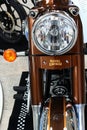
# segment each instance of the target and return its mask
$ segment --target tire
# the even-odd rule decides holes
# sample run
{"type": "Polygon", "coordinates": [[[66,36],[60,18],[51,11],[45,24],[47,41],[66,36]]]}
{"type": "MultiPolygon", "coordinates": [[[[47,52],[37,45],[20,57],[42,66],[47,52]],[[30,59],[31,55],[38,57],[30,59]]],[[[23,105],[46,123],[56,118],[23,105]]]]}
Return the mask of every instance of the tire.
{"type": "Polygon", "coordinates": [[[66,100],[61,97],[57,97],[60,98],[56,100],[55,98],[50,100],[48,107],[46,106],[47,107],[43,107],[43,108],[40,121],[40,130],[52,130],[50,129],[55,130],[59,130],[57,129],[62,130],[64,130],[62,129],[67,130],[78,130],[77,127],[77,120],[75,111],[73,106],[69,108],[66,109],[65,101],[63,100],[66,100]],[[55,104],[56,103],[58,104],[55,104]]]}
{"type": "Polygon", "coordinates": [[[7,3],[3,1],[0,3],[0,36],[5,42],[12,43],[16,43],[21,39],[22,35],[22,21],[25,20],[27,15],[26,12],[20,3],[14,0],[9,0],[9,3],[7,3]]]}

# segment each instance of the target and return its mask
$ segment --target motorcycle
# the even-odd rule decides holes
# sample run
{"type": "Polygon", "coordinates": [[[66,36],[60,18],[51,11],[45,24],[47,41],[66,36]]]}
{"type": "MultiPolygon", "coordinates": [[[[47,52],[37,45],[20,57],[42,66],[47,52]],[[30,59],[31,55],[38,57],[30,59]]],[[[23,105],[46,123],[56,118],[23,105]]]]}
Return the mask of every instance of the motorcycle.
{"type": "MultiPolygon", "coordinates": [[[[30,10],[29,15],[24,22],[25,36],[26,34],[29,44],[29,50],[28,55],[29,59],[30,81],[30,96],[31,104],[33,116],[33,130],[86,130],[85,125],[85,116],[86,94],[85,85],[84,62],[83,39],[82,26],[79,14],[79,8],[73,4],[71,0],[38,0],[34,2],[34,7],[30,10]],[[28,29],[28,32],[25,31],[28,29]]],[[[12,55],[16,59],[17,54],[9,53],[4,50],[4,56],[7,61],[10,55],[10,62],[13,62],[12,55]]]]}

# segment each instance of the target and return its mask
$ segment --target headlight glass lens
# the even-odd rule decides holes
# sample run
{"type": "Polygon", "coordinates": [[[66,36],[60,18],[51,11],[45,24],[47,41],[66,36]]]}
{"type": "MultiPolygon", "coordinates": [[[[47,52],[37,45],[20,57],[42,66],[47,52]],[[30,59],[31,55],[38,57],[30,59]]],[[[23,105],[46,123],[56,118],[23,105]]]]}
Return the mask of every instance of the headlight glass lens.
{"type": "Polygon", "coordinates": [[[76,41],[77,37],[77,27],[74,21],[69,15],[62,11],[61,12],[59,11],[53,11],[55,12],[50,12],[41,16],[35,21],[32,32],[32,36],[34,43],[38,49],[42,52],[46,54],[55,55],[53,54],[57,55],[60,55],[65,53],[69,51],[74,45],[76,41]]]}

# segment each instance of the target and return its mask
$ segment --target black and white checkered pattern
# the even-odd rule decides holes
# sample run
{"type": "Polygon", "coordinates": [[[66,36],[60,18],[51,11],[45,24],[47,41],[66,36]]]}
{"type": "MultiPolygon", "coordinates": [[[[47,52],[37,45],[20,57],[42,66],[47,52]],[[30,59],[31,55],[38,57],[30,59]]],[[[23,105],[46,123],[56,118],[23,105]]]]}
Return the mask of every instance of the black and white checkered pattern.
{"type": "Polygon", "coordinates": [[[21,108],[20,113],[18,119],[17,130],[24,130],[25,122],[26,117],[27,113],[27,105],[24,103],[23,102],[21,108]]]}
{"type": "Polygon", "coordinates": [[[24,130],[25,124],[25,122],[26,116],[29,111],[29,106],[27,105],[31,105],[27,102],[30,102],[30,95],[29,97],[30,93],[30,79],[29,81],[30,76],[28,74],[28,78],[24,79],[26,80],[26,82],[27,91],[24,92],[23,100],[25,101],[22,103],[20,113],[18,119],[17,130],[24,130]]]}

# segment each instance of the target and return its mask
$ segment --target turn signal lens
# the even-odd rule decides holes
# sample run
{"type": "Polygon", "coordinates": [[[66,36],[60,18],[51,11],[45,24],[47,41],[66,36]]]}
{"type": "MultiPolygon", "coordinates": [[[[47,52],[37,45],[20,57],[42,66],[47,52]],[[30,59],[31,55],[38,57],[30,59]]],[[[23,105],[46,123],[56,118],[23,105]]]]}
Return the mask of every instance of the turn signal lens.
{"type": "Polygon", "coordinates": [[[16,51],[12,49],[8,49],[4,51],[3,56],[5,60],[9,62],[13,62],[16,58],[17,54],[16,56],[16,51]]]}

